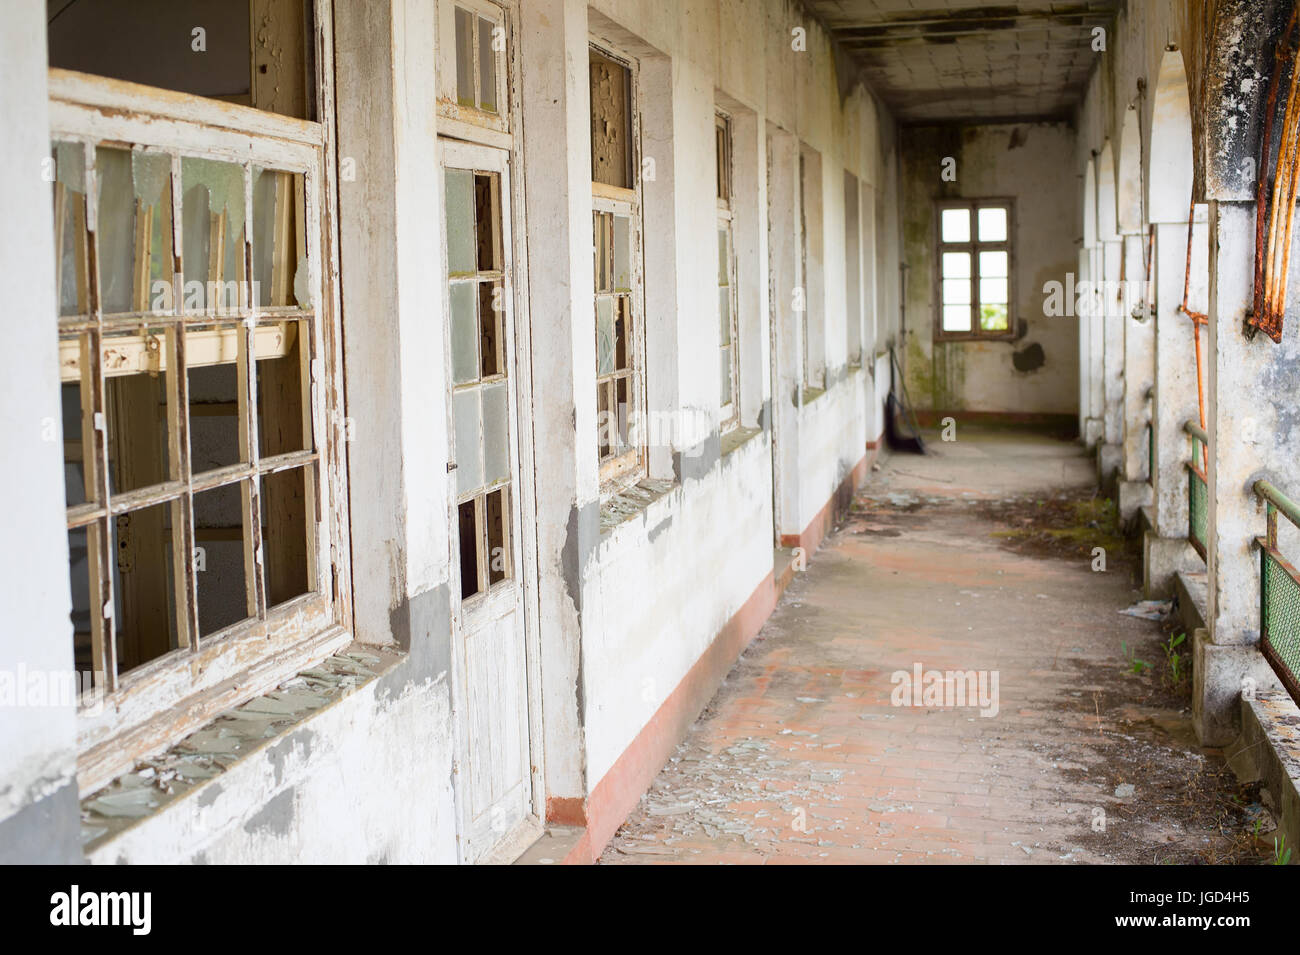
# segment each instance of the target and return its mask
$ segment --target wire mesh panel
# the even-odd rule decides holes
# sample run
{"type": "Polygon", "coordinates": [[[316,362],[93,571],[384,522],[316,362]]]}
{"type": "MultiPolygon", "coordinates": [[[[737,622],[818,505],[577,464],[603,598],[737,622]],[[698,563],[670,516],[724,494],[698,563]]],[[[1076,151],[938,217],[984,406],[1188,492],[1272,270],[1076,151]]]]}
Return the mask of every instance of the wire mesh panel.
{"type": "Polygon", "coordinates": [[[1204,559],[1206,553],[1207,518],[1208,510],[1208,489],[1206,479],[1192,467],[1188,467],[1189,480],[1188,487],[1188,528],[1189,540],[1204,559]]]}
{"type": "Polygon", "coordinates": [[[1261,610],[1262,632],[1265,652],[1293,694],[1297,691],[1297,674],[1300,670],[1300,587],[1290,566],[1269,548],[1261,548],[1261,610]]]}

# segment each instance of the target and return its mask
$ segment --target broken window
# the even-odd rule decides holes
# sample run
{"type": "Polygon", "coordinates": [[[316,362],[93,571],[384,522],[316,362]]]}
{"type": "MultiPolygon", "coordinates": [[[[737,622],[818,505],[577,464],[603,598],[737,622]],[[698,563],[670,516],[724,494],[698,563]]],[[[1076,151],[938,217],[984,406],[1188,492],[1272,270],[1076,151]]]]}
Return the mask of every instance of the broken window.
{"type": "Polygon", "coordinates": [[[510,383],[508,373],[506,253],[502,214],[501,177],[497,172],[446,167],[444,173],[449,324],[451,341],[452,407],[458,535],[462,599],[468,599],[513,576],[511,564],[511,473],[509,421],[510,383]]]}
{"type": "Polygon", "coordinates": [[[1013,245],[1012,203],[1008,200],[980,200],[941,203],[937,210],[937,280],[939,287],[936,338],[996,338],[1011,336],[1013,329],[1010,305],[1013,245]]]}
{"type": "Polygon", "coordinates": [[[314,4],[305,0],[250,0],[246,3],[215,3],[210,0],[168,0],[164,3],[142,3],[138,0],[96,0],[92,3],[62,1],[47,4],[49,65],[210,98],[303,119],[316,118],[311,41],[314,4]]]}
{"type": "Polygon", "coordinates": [[[862,362],[862,324],[863,320],[862,295],[862,267],[859,186],[858,178],[846,170],[844,180],[845,235],[846,349],[847,360],[850,365],[860,366],[862,362]]]}
{"type": "Polygon", "coordinates": [[[443,0],[439,5],[438,105],[440,117],[449,121],[439,130],[472,139],[481,137],[483,129],[506,133],[508,129],[509,104],[505,100],[506,94],[508,21],[503,8],[487,0],[443,0]]]}
{"type": "Polygon", "coordinates": [[[824,288],[822,162],[820,153],[806,146],[801,146],[798,166],[799,238],[799,255],[797,261],[798,287],[793,306],[797,316],[802,352],[802,372],[805,391],[825,388],[825,292],[824,288]]]}
{"type": "MultiPolygon", "coordinates": [[[[276,135],[239,128],[239,117],[223,104],[188,101],[184,120],[174,115],[176,98],[135,87],[126,93],[94,77],[51,70],[52,190],[73,641],[77,667],[97,692],[132,695],[150,679],[168,674],[151,692],[164,710],[227,680],[269,653],[282,654],[337,623],[337,580],[329,577],[332,521],[327,503],[338,465],[321,445],[323,401],[334,380],[327,344],[336,339],[323,318],[321,251],[323,136],[294,121],[276,135]],[[176,129],[192,132],[183,149],[174,143],[176,129]],[[220,137],[204,134],[216,120],[223,124],[220,137]]],[[[106,707],[89,735],[111,750],[113,736],[154,715],[144,707],[106,707]]],[[[119,749],[93,758],[97,771],[131,755],[119,749]]],[[[187,718],[204,719],[203,706],[186,704],[187,718]]]]}
{"type": "Polygon", "coordinates": [[[732,196],[732,147],[731,124],[729,117],[719,111],[715,117],[718,265],[719,351],[721,427],[725,432],[738,424],[739,414],[738,324],[736,310],[736,270],[733,225],[732,196]]]}
{"type": "Polygon", "coordinates": [[[641,372],[643,331],[640,293],[641,231],[640,202],[633,171],[636,167],[633,65],[593,46],[590,57],[592,128],[592,165],[597,442],[602,481],[638,474],[644,465],[644,449],[637,428],[643,397],[641,372]]]}

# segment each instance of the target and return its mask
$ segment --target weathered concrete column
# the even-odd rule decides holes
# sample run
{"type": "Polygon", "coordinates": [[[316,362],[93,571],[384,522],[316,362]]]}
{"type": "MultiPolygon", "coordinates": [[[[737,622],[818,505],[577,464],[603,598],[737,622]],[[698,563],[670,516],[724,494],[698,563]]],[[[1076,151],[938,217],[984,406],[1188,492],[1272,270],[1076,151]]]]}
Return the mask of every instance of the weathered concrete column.
{"type": "MultiPolygon", "coordinates": [[[[1155,385],[1153,408],[1155,467],[1152,475],[1154,530],[1146,533],[1144,540],[1144,584],[1148,598],[1172,596],[1174,575],[1180,570],[1200,569],[1201,560],[1187,540],[1188,526],[1187,474],[1184,465],[1190,454],[1189,440],[1182,428],[1185,422],[1198,416],[1195,356],[1192,322],[1178,310],[1182,301],[1187,245],[1187,223],[1164,222],[1156,224],[1154,273],[1156,313],[1154,321],[1155,385]]],[[[1205,269],[1193,277],[1202,284],[1205,269]]]]}
{"type": "Polygon", "coordinates": [[[1124,236],[1124,281],[1120,306],[1120,319],[1123,330],[1123,422],[1122,439],[1123,457],[1117,497],[1121,519],[1127,521],[1134,518],[1138,509],[1150,503],[1152,495],[1149,473],[1149,431],[1152,403],[1151,389],[1154,383],[1154,322],[1146,310],[1144,239],[1140,234],[1124,236]]]}
{"type": "Polygon", "coordinates": [[[0,439],[11,463],[0,475],[0,490],[8,504],[4,520],[6,546],[0,549],[0,603],[6,620],[0,628],[0,679],[8,684],[14,699],[0,706],[0,863],[74,863],[82,860],[77,782],[75,706],[68,702],[55,703],[45,694],[75,677],[65,507],[56,319],[52,187],[46,166],[50,154],[44,7],[37,4],[5,4],[0,29],[0,114],[6,118],[0,149],[0,203],[10,226],[0,231],[0,273],[9,312],[5,324],[8,353],[15,358],[0,378],[0,439]],[[45,691],[41,699],[29,692],[36,687],[45,691]]]}
{"type": "Polygon", "coordinates": [[[530,271],[529,314],[532,327],[533,407],[529,410],[537,460],[545,463],[546,479],[537,485],[539,622],[541,640],[547,816],[557,821],[580,823],[585,819],[586,777],[581,673],[581,630],[584,569],[599,539],[599,515],[595,388],[577,394],[578,382],[591,381],[595,366],[591,221],[590,109],[587,5],[581,0],[532,0],[520,5],[522,70],[529,81],[521,85],[524,128],[542,133],[529,138],[526,168],[526,237],[530,271]]]}
{"type": "MultiPolygon", "coordinates": [[[[1193,722],[1200,740],[1207,745],[1223,745],[1235,739],[1240,729],[1240,686],[1247,675],[1267,686],[1272,675],[1259,651],[1259,555],[1252,542],[1265,531],[1264,510],[1253,493],[1254,481],[1265,477],[1285,492],[1300,492],[1300,439],[1294,398],[1300,389],[1300,368],[1297,364],[1294,327],[1279,346],[1262,334],[1250,339],[1243,333],[1243,320],[1253,301],[1254,204],[1217,202],[1210,204],[1210,296],[1207,353],[1207,429],[1210,435],[1208,471],[1208,633],[1198,632],[1194,648],[1193,722]]],[[[1292,285],[1291,303],[1297,299],[1292,285]]]]}
{"type": "Polygon", "coordinates": [[[1117,478],[1122,461],[1124,386],[1124,318],[1116,291],[1119,287],[1119,279],[1121,272],[1122,243],[1118,241],[1103,241],[1100,250],[1101,274],[1100,293],[1097,300],[1102,312],[1103,323],[1101,349],[1102,353],[1103,397],[1102,401],[1103,437],[1097,458],[1099,482],[1103,488],[1110,488],[1117,478]]]}
{"type": "Polygon", "coordinates": [[[775,437],[773,444],[777,535],[797,537],[804,528],[800,525],[799,446],[799,393],[802,383],[803,341],[799,331],[800,315],[793,310],[793,291],[797,283],[795,268],[798,236],[794,218],[797,200],[798,141],[792,134],[769,123],[768,128],[768,178],[770,218],[768,223],[770,284],[772,291],[772,321],[776,323],[772,335],[774,344],[772,402],[775,437]]]}
{"type": "MultiPolygon", "coordinates": [[[[1103,406],[1104,402],[1104,375],[1103,356],[1104,318],[1096,307],[1096,297],[1078,292],[1074,305],[1079,326],[1080,435],[1086,447],[1095,448],[1104,438],[1103,406]]],[[[1080,248],[1076,289],[1087,289],[1099,273],[1096,267],[1097,249],[1085,246],[1080,248]]]]}

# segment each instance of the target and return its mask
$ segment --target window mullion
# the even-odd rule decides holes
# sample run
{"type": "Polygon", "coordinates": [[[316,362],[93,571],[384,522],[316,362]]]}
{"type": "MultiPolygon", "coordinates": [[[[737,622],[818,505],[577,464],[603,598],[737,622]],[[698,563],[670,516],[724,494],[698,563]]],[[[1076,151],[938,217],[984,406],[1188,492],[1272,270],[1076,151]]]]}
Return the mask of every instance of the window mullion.
{"type": "Polygon", "coordinates": [[[184,287],[185,265],[183,258],[183,202],[182,159],[173,153],[171,181],[173,217],[172,241],[173,273],[173,353],[176,361],[169,387],[169,441],[178,479],[185,483],[186,490],[173,508],[173,546],[179,572],[175,581],[178,643],[196,654],[199,648],[198,613],[192,478],[192,466],[189,430],[189,397],[187,335],[188,322],[184,320],[182,291],[184,287]]]}
{"type": "Polygon", "coordinates": [[[106,388],[103,371],[103,339],[104,331],[99,278],[98,205],[99,179],[95,164],[95,145],[91,140],[83,143],[85,151],[85,219],[87,228],[82,241],[86,243],[86,307],[93,328],[88,336],[89,391],[90,454],[83,453],[83,461],[93,461],[95,496],[103,510],[103,516],[96,522],[94,583],[97,599],[92,608],[92,652],[94,668],[102,672],[106,689],[111,692],[117,688],[117,659],[114,623],[119,612],[115,604],[113,543],[107,431],[106,388]]]}
{"type": "Polygon", "coordinates": [[[267,605],[263,553],[261,510],[260,453],[257,414],[256,333],[256,303],[250,294],[252,269],[251,229],[246,225],[253,222],[252,183],[251,164],[244,164],[245,231],[242,243],[239,282],[240,309],[243,316],[237,354],[237,393],[239,440],[249,464],[250,478],[241,482],[241,489],[246,595],[246,611],[250,617],[265,619],[267,605]]]}

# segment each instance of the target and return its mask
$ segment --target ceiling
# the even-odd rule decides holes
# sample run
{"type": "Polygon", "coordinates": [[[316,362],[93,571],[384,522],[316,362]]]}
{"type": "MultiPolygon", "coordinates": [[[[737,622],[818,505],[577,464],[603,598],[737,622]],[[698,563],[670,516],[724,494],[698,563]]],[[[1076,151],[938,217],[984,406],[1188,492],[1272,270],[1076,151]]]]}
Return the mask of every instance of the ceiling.
{"type": "Polygon", "coordinates": [[[1093,49],[1093,27],[1110,27],[1120,0],[1021,0],[992,5],[975,0],[804,0],[805,5],[830,29],[841,47],[856,61],[867,81],[903,124],[1006,121],[1069,117],[1081,97],[1098,55],[1093,49]]]}

